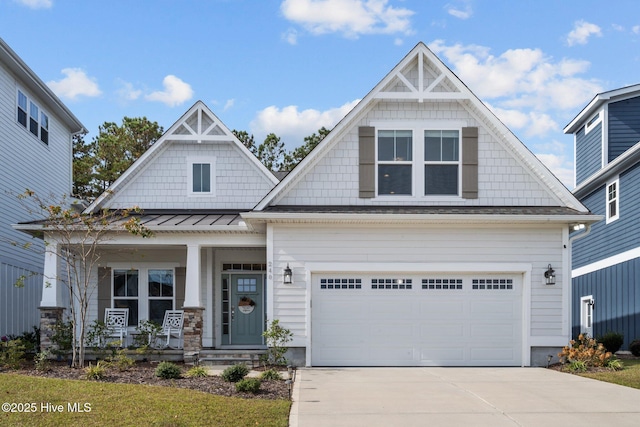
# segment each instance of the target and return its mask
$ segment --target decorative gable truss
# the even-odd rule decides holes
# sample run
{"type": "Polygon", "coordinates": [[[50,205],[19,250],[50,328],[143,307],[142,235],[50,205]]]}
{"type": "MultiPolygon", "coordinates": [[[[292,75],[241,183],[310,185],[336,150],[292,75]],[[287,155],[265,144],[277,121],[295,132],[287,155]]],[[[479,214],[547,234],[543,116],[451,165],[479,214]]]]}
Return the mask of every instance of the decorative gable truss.
{"type": "Polygon", "coordinates": [[[165,135],[167,139],[178,141],[196,141],[201,144],[204,141],[228,141],[236,138],[213,113],[202,108],[197,108],[189,111],[182,120],[177,122],[165,135]]]}

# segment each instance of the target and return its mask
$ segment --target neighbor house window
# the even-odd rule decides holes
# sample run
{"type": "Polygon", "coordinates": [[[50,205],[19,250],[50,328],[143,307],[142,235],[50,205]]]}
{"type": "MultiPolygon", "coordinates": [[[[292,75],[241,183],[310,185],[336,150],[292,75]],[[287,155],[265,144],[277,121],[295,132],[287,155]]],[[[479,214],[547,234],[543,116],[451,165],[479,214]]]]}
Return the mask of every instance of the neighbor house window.
{"type": "Polygon", "coordinates": [[[377,149],[378,171],[378,195],[412,195],[412,189],[413,138],[411,130],[381,130],[378,132],[377,149]]]}
{"type": "Polygon", "coordinates": [[[40,139],[43,143],[48,144],[49,140],[49,117],[36,103],[31,100],[29,100],[25,93],[18,89],[17,100],[17,122],[32,133],[35,137],[40,139]]]}
{"type": "Polygon", "coordinates": [[[458,130],[425,130],[424,135],[424,195],[459,195],[459,163],[460,139],[458,130]]]}
{"type": "Polygon", "coordinates": [[[189,194],[194,195],[213,196],[215,192],[214,184],[215,174],[215,158],[209,158],[207,159],[189,159],[189,194]]]}
{"type": "Polygon", "coordinates": [[[619,185],[619,180],[617,177],[615,180],[607,183],[606,188],[606,223],[608,223],[617,220],[619,217],[619,194],[620,190],[619,185]]]}

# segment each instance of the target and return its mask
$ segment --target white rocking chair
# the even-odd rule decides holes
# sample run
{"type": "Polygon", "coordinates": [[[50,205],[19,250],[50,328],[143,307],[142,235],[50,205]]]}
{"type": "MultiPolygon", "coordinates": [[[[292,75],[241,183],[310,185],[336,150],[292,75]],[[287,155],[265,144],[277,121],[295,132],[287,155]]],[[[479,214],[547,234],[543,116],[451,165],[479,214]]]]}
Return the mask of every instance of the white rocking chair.
{"type": "Polygon", "coordinates": [[[108,329],[107,338],[116,338],[120,340],[120,346],[124,348],[125,344],[124,341],[127,334],[129,312],[129,308],[107,308],[105,311],[105,318],[104,323],[108,329]]]}
{"type": "Polygon", "coordinates": [[[155,348],[165,348],[182,349],[182,335],[184,315],[184,310],[166,310],[162,326],[160,332],[153,336],[149,335],[149,345],[155,348]],[[178,341],[174,347],[170,345],[172,338],[178,341]]]}

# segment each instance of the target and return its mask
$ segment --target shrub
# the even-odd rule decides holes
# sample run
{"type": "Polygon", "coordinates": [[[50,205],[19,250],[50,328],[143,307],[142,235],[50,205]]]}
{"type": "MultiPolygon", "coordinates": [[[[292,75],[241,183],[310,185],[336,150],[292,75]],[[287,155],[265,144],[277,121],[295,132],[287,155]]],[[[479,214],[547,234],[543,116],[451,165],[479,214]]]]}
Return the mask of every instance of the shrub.
{"type": "Polygon", "coordinates": [[[236,364],[227,368],[223,371],[221,375],[224,380],[228,382],[238,382],[244,378],[249,372],[249,368],[245,364],[241,363],[240,364],[236,364]]]}
{"type": "Polygon", "coordinates": [[[286,329],[279,325],[279,319],[275,319],[271,323],[268,329],[262,333],[268,347],[266,354],[261,357],[261,360],[266,364],[273,366],[282,366],[287,364],[287,361],[284,356],[287,351],[286,344],[292,340],[293,333],[288,329],[286,329]]]}
{"type": "Polygon", "coordinates": [[[584,362],[585,367],[599,367],[606,366],[607,362],[612,358],[612,353],[606,351],[605,347],[601,343],[597,343],[595,339],[591,338],[584,334],[580,334],[576,340],[571,340],[569,345],[564,347],[558,355],[559,358],[570,363],[576,362],[584,362]]]}
{"type": "Polygon", "coordinates": [[[134,337],[134,346],[143,350],[144,351],[148,351],[150,347],[157,347],[156,342],[156,337],[162,330],[162,326],[156,322],[150,320],[146,320],[140,322],[136,329],[136,334],[134,337]]]}
{"type": "Polygon", "coordinates": [[[116,352],[116,354],[107,359],[110,365],[122,372],[128,370],[135,364],[135,360],[127,355],[125,349],[121,349],[116,352]]]}
{"type": "Polygon", "coordinates": [[[262,380],[282,380],[282,378],[281,373],[274,369],[269,369],[261,373],[260,378],[262,380]]]}
{"type": "Polygon", "coordinates": [[[44,372],[50,370],[50,358],[51,354],[49,350],[45,350],[35,354],[34,359],[35,369],[44,372]]]}
{"type": "Polygon", "coordinates": [[[25,352],[31,353],[35,353],[40,347],[40,330],[37,326],[33,326],[33,332],[25,332],[19,335],[11,335],[7,338],[10,340],[20,339],[25,348],[25,352]]]}
{"type": "Polygon", "coordinates": [[[195,366],[191,368],[190,368],[185,375],[190,378],[200,378],[207,377],[208,373],[207,369],[201,366],[195,366]]]}
{"type": "Polygon", "coordinates": [[[107,371],[105,366],[103,365],[101,361],[98,361],[95,366],[92,366],[90,362],[89,365],[85,370],[85,374],[86,378],[90,380],[94,380],[98,381],[104,379],[106,376],[107,371]]]}
{"type": "Polygon", "coordinates": [[[73,345],[73,324],[71,320],[67,321],[58,320],[53,328],[53,335],[51,336],[51,340],[55,347],[53,351],[56,355],[60,355],[60,356],[68,354],[71,350],[73,345]]]}
{"type": "Polygon", "coordinates": [[[597,343],[602,343],[608,352],[615,353],[619,350],[622,345],[624,341],[624,337],[622,334],[615,332],[608,332],[602,336],[597,338],[597,343]]]}
{"type": "Polygon", "coordinates": [[[159,364],[155,371],[155,376],[165,379],[176,379],[181,377],[181,371],[179,367],[175,364],[167,361],[164,361],[159,363],[159,364]]]}
{"type": "Polygon", "coordinates": [[[606,365],[607,368],[616,371],[624,369],[622,368],[624,367],[622,362],[618,359],[612,359],[608,361],[606,365]]]}
{"type": "Polygon", "coordinates": [[[635,339],[637,340],[632,341],[630,345],[629,344],[629,349],[632,354],[637,357],[640,357],[640,339],[635,339]]]}
{"type": "Polygon", "coordinates": [[[569,371],[574,372],[585,372],[587,369],[587,365],[585,361],[581,360],[574,360],[570,362],[569,367],[569,371]]]}
{"type": "Polygon", "coordinates": [[[12,369],[18,369],[22,363],[25,356],[25,346],[20,339],[9,340],[8,338],[4,337],[0,344],[0,366],[5,366],[12,369]]]}
{"type": "Polygon", "coordinates": [[[261,382],[258,378],[247,378],[241,380],[237,382],[235,386],[237,392],[243,392],[256,393],[260,390],[261,382]]]}

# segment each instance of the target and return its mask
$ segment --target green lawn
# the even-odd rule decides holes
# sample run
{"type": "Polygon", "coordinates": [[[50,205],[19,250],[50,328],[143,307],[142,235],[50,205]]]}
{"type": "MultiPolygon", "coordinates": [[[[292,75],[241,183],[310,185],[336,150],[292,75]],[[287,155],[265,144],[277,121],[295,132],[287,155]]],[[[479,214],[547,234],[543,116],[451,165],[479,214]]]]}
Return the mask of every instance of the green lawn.
{"type": "Polygon", "coordinates": [[[282,426],[287,426],[291,402],[284,400],[247,399],[217,396],[201,392],[177,388],[42,378],[3,372],[0,376],[0,403],[15,403],[14,408],[24,411],[25,407],[36,411],[31,413],[17,413],[5,412],[5,405],[0,413],[0,425],[23,426],[103,426],[107,425],[130,426],[282,426]],[[62,412],[53,412],[54,408],[60,410],[62,404],[62,412]]]}
{"type": "Polygon", "coordinates": [[[622,361],[624,368],[619,371],[608,371],[589,373],[582,373],[578,375],[625,386],[626,386],[640,389],[640,359],[623,359],[622,361]]]}

